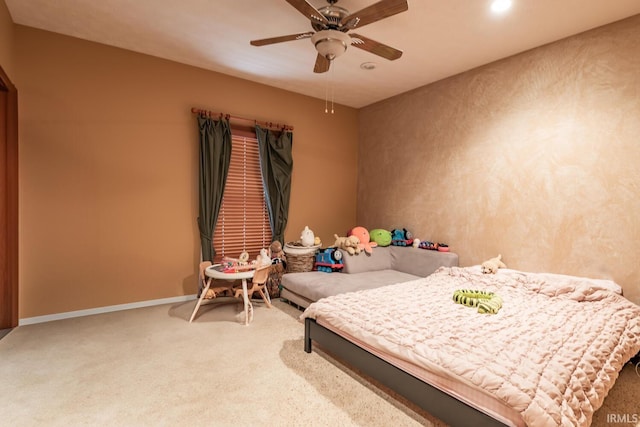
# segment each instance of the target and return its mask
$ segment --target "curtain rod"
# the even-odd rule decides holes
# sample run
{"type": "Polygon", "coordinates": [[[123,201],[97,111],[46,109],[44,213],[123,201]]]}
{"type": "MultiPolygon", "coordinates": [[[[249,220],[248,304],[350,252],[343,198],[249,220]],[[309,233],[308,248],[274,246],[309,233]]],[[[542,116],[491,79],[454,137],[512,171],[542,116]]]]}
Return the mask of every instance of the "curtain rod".
{"type": "Polygon", "coordinates": [[[295,127],[284,124],[269,122],[263,122],[252,119],[220,113],[195,108],[191,108],[191,112],[195,114],[201,114],[206,116],[211,117],[219,116],[220,119],[225,118],[228,120],[235,119],[233,120],[247,121],[255,123],[254,124],[266,127],[280,129],[286,131],[293,131],[295,127]]]}

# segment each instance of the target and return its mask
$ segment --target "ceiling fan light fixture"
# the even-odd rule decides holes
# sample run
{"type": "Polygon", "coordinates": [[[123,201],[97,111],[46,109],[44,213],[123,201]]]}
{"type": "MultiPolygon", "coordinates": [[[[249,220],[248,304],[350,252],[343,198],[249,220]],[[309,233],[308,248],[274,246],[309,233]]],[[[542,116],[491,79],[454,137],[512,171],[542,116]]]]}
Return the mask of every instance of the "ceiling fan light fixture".
{"type": "Polygon", "coordinates": [[[494,0],[491,4],[491,10],[496,14],[500,14],[504,13],[510,9],[512,5],[512,1],[510,0],[494,0]]]}
{"type": "Polygon", "coordinates": [[[311,38],[311,41],[314,45],[318,53],[329,60],[332,60],[343,54],[351,43],[351,37],[341,31],[335,30],[324,30],[316,32],[311,38]]]}

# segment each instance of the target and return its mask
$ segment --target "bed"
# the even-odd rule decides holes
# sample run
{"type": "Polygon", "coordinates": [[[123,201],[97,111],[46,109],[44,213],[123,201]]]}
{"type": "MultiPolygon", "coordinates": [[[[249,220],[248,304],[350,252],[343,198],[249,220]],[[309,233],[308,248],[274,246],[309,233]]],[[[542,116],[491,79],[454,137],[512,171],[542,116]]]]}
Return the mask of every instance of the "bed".
{"type": "Polygon", "coordinates": [[[305,351],[312,352],[312,342],[410,400],[450,425],[492,426],[497,425],[528,426],[569,425],[587,426],[616,380],[623,365],[640,350],[640,307],[624,298],[618,285],[611,281],[502,269],[496,274],[482,274],[480,266],[464,267],[442,267],[429,277],[369,290],[341,294],[319,300],[308,307],[301,316],[305,323],[305,351]],[[483,290],[501,297],[502,304],[496,314],[481,314],[476,308],[454,302],[452,296],[459,289],[483,290]]]}

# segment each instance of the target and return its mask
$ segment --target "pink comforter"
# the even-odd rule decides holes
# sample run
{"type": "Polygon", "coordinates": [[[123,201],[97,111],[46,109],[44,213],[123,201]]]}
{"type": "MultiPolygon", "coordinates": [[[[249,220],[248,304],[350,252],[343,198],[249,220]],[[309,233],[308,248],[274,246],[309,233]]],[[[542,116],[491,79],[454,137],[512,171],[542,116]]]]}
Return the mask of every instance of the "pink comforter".
{"type": "Polygon", "coordinates": [[[598,409],[617,378],[622,365],[640,350],[640,308],[617,293],[620,288],[612,281],[593,280],[561,275],[525,273],[512,270],[502,270],[496,275],[483,275],[478,267],[458,268],[442,268],[427,278],[365,291],[342,294],[320,300],[310,305],[301,317],[320,318],[355,337],[396,356],[442,375],[455,378],[494,396],[518,411],[528,426],[570,425],[589,426],[594,411],[598,409]],[[454,303],[452,297],[454,290],[462,288],[491,290],[502,298],[503,306],[497,314],[479,314],[476,309],[454,303]]]}

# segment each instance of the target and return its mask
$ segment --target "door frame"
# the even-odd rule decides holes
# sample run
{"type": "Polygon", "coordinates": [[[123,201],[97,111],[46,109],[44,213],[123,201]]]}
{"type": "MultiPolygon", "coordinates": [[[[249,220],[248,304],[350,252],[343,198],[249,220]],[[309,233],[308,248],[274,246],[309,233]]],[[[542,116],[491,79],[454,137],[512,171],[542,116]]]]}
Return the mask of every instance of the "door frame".
{"type": "Polygon", "coordinates": [[[2,190],[0,197],[0,257],[0,330],[18,326],[19,319],[18,312],[19,275],[18,266],[18,128],[18,117],[17,90],[5,72],[0,65],[0,114],[0,158],[5,172],[0,177],[0,186],[2,190]]]}

